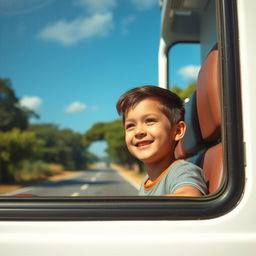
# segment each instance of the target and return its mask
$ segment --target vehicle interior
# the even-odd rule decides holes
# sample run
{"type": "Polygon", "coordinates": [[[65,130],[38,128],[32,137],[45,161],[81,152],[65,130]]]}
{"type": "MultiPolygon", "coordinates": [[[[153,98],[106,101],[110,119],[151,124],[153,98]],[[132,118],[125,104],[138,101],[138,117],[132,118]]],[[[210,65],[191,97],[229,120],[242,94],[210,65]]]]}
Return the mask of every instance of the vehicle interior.
{"type": "Polygon", "coordinates": [[[162,21],[163,25],[162,34],[162,40],[160,43],[159,57],[160,75],[159,79],[165,87],[169,87],[168,80],[169,82],[168,72],[160,72],[168,69],[168,65],[172,66],[172,60],[164,61],[164,55],[171,50],[172,46],[181,42],[186,43],[196,42],[200,45],[201,65],[196,82],[198,87],[185,105],[186,114],[185,119],[187,126],[186,134],[182,141],[177,145],[175,153],[177,158],[190,161],[201,167],[204,171],[206,181],[208,186],[209,194],[217,192],[223,183],[223,163],[221,135],[221,91],[219,70],[219,54],[217,40],[215,5],[215,1],[204,0],[202,1],[167,1],[166,5],[162,6],[165,14],[162,21]],[[166,63],[166,67],[160,63],[166,63]]]}
{"type": "Polygon", "coordinates": [[[187,159],[201,167],[204,171],[209,193],[215,193],[220,187],[223,180],[221,129],[221,117],[220,94],[219,78],[218,57],[218,49],[214,48],[209,54],[202,66],[199,72],[197,83],[197,89],[189,101],[185,106],[186,113],[185,116],[185,121],[187,124],[187,130],[185,136],[182,141],[179,142],[176,149],[176,157],[180,159],[187,159]]]}

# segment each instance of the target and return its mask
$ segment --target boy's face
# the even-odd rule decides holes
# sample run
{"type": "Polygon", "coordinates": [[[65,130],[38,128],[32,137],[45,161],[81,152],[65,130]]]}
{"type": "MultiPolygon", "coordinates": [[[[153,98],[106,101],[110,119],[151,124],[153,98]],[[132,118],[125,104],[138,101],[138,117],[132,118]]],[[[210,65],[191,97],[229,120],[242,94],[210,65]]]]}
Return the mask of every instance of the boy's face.
{"type": "Polygon", "coordinates": [[[129,151],[138,159],[142,161],[146,164],[152,164],[164,161],[169,161],[173,159],[173,153],[177,138],[176,133],[177,128],[176,125],[172,126],[170,122],[166,116],[161,112],[158,106],[159,104],[157,100],[153,98],[149,98],[143,100],[139,103],[133,108],[129,109],[125,117],[125,121],[124,125],[125,129],[125,137],[127,146],[129,151]]]}

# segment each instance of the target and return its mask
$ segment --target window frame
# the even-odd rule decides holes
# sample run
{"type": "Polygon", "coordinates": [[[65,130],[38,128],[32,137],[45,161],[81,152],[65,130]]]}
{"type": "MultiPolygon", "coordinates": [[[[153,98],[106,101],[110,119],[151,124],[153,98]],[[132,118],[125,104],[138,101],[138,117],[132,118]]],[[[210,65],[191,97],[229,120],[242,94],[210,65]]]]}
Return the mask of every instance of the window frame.
{"type": "Polygon", "coordinates": [[[245,177],[244,170],[244,155],[242,123],[242,114],[240,84],[239,65],[238,38],[236,8],[236,1],[230,0],[217,0],[217,11],[220,55],[222,60],[220,64],[221,69],[222,99],[223,124],[222,128],[223,140],[224,162],[224,170],[226,174],[226,181],[222,189],[215,194],[199,198],[163,197],[83,197],[76,198],[58,197],[2,197],[0,200],[0,220],[52,220],[56,221],[63,220],[181,220],[208,219],[217,217],[225,214],[235,208],[243,193],[245,177]]]}

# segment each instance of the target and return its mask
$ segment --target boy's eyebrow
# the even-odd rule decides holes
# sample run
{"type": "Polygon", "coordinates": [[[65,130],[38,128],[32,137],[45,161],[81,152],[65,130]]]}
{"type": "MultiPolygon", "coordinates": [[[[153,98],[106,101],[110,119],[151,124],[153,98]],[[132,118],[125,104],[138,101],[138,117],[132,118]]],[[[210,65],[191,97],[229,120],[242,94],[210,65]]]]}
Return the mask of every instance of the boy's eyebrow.
{"type": "Polygon", "coordinates": [[[124,123],[129,122],[135,122],[135,120],[130,118],[129,119],[125,118],[124,123]]]}
{"type": "MultiPolygon", "coordinates": [[[[149,116],[151,115],[155,116],[157,114],[155,113],[147,113],[143,115],[139,118],[141,118],[144,119],[149,116]]],[[[134,123],[135,119],[133,118],[127,118],[129,119],[125,118],[125,122],[129,122],[128,121],[132,122],[133,121],[134,123]]]]}

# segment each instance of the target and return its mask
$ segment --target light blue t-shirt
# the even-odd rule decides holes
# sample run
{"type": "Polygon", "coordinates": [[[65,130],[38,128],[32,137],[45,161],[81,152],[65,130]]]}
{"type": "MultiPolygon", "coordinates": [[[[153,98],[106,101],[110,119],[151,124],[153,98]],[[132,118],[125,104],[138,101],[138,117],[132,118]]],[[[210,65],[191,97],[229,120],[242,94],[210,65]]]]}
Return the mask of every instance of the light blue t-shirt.
{"type": "Polygon", "coordinates": [[[202,195],[206,195],[208,190],[204,178],[204,174],[201,168],[189,162],[182,160],[177,160],[152,183],[148,185],[146,184],[149,177],[147,175],[143,180],[139,191],[139,195],[144,196],[159,196],[169,194],[171,194],[179,188],[185,186],[192,186],[198,189],[202,194],[202,195]]]}

